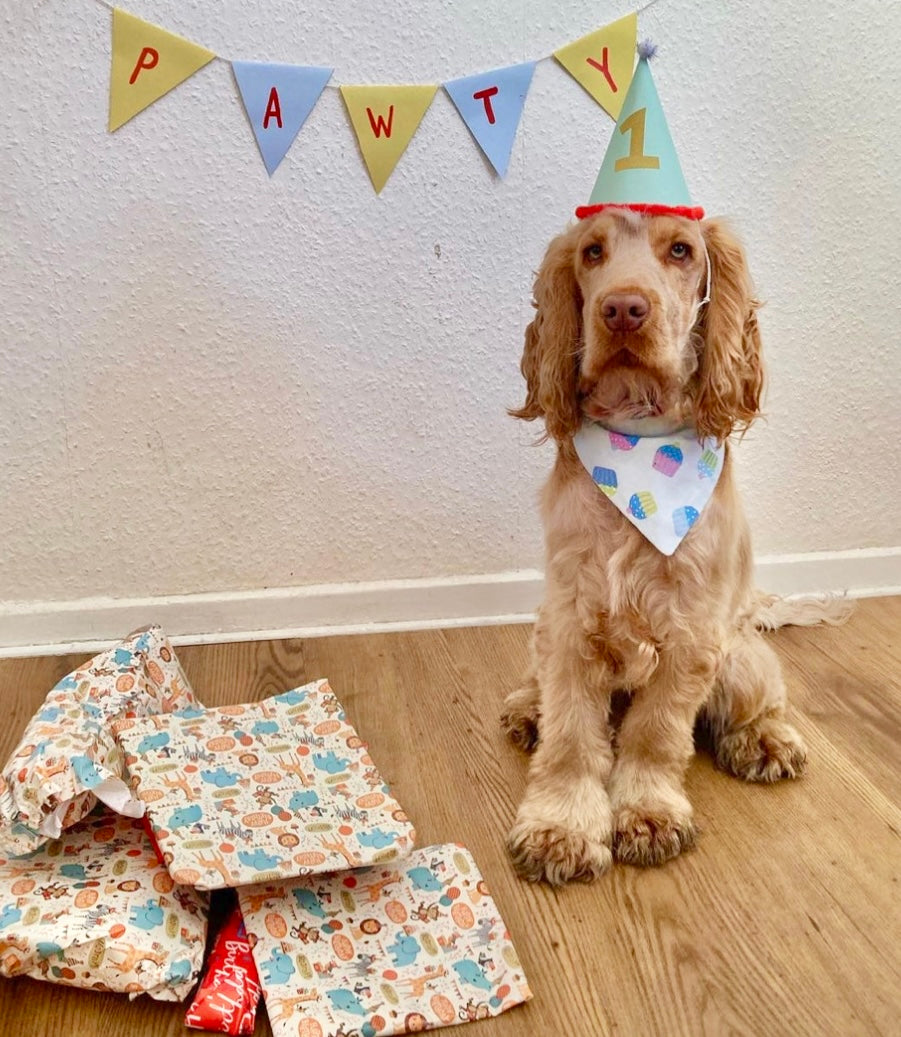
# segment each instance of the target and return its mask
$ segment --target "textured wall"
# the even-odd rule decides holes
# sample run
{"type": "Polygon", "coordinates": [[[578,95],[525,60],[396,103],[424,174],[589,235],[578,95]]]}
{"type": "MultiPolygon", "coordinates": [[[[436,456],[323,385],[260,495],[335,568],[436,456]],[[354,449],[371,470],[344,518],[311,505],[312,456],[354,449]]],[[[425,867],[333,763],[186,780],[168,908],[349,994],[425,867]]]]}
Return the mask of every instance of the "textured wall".
{"type": "MultiPolygon", "coordinates": [[[[225,63],[215,62],[112,136],[106,133],[110,14],[93,0],[32,4],[0,0],[0,127],[0,301],[0,598],[47,600],[106,594],[124,596],[497,571],[541,565],[541,542],[533,499],[551,454],[527,446],[534,431],[504,416],[523,393],[517,369],[532,273],[547,242],[589,192],[613,123],[554,62],[538,65],[506,182],[496,182],[445,95],[440,92],[381,198],[373,194],[336,91],[327,91],[276,176],[267,179],[225,63]]],[[[783,0],[661,1],[641,18],[640,29],[663,45],[654,70],[690,187],[709,212],[731,214],[746,240],[761,295],[771,374],[768,423],[757,426],[739,452],[758,552],[794,552],[900,544],[898,278],[901,48],[878,45],[901,37],[901,5],[882,2],[785,4],[783,0]]],[[[228,56],[334,65],[340,82],[431,81],[531,58],[627,12],[626,2],[475,0],[314,0],[305,18],[290,0],[226,6],[191,0],[128,0],[127,8],[228,56]]]]}

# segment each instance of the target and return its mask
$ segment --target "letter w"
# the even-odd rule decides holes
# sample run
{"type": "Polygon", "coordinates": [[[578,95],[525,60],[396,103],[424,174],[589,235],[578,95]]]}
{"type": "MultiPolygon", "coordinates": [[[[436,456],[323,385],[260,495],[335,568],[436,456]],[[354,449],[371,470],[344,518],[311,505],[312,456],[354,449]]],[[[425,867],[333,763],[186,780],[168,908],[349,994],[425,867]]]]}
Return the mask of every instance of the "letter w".
{"type": "Polygon", "coordinates": [[[390,138],[392,133],[394,109],[393,103],[389,109],[387,124],[381,114],[375,117],[371,108],[367,107],[367,113],[372,131],[374,135],[377,139],[381,137],[383,130],[386,138],[390,138]]]}

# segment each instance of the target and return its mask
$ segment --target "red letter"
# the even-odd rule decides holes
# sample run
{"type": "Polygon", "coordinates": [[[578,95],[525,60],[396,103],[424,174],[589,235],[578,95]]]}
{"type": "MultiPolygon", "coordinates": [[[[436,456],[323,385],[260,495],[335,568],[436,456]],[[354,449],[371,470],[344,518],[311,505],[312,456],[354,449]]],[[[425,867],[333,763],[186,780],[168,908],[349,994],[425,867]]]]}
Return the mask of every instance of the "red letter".
{"type": "Polygon", "coordinates": [[[279,96],[276,87],[273,86],[270,91],[269,97],[263,123],[263,128],[267,130],[270,118],[275,118],[279,129],[283,128],[282,120],[280,110],[279,96]]]}
{"type": "Polygon", "coordinates": [[[371,109],[367,107],[367,113],[373,133],[377,139],[381,137],[381,134],[384,129],[386,138],[391,138],[394,109],[394,105],[392,104],[389,109],[389,115],[387,125],[380,113],[376,120],[371,109]]]}
{"type": "Polygon", "coordinates": [[[601,63],[590,57],[586,59],[587,63],[600,71],[605,77],[609,85],[612,92],[617,92],[618,88],[609,71],[608,64],[608,47],[603,48],[601,63]]]}
{"type": "Polygon", "coordinates": [[[134,84],[141,70],[154,68],[157,64],[159,59],[158,51],[149,47],[144,47],[140,55],[129,80],[130,85],[134,84]]]}
{"type": "Polygon", "coordinates": [[[496,119],[492,107],[490,98],[498,94],[499,89],[496,85],[477,92],[473,94],[473,99],[478,100],[483,100],[485,111],[489,124],[495,124],[496,119]]]}

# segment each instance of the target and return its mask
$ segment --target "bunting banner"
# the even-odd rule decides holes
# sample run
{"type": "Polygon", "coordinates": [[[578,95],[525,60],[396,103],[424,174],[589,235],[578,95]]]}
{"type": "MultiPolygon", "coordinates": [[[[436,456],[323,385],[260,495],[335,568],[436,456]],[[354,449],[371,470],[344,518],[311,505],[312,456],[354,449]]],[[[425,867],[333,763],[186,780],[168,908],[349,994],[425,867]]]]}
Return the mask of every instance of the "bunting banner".
{"type": "MultiPolygon", "coordinates": [[[[230,60],[236,88],[269,177],[276,172],[326,88],[338,89],[375,192],[381,193],[418,128],[439,87],[433,84],[349,85],[330,83],[333,68],[246,60],[230,60]]],[[[641,9],[557,49],[549,56],[444,81],[443,89],[497,177],[505,178],[536,64],[553,59],[612,117],[618,120],[635,68],[638,14],[657,0],[649,0],[641,9]]],[[[114,6],[113,10],[109,102],[109,132],[116,130],[218,56],[206,48],[114,6]]]]}
{"type": "Polygon", "coordinates": [[[268,173],[272,175],[286,154],[332,75],[332,69],[326,68],[244,61],[233,61],[232,68],[244,107],[268,173]]]}
{"type": "Polygon", "coordinates": [[[364,86],[340,86],[342,97],[375,191],[380,193],[416,131],[437,90],[437,85],[396,85],[364,86]]]}
{"type": "Polygon", "coordinates": [[[609,25],[583,37],[554,52],[553,56],[588,93],[600,105],[614,118],[618,118],[632,76],[637,39],[637,14],[632,13],[609,25]]]}
{"type": "Polygon", "coordinates": [[[112,53],[110,83],[109,132],[114,131],[215,58],[214,53],[160,27],[142,20],[118,8],[114,8],[112,14],[112,53]]]}
{"type": "Polygon", "coordinates": [[[536,63],[530,62],[445,82],[444,87],[473,136],[500,178],[505,176],[517,129],[536,63]]]}

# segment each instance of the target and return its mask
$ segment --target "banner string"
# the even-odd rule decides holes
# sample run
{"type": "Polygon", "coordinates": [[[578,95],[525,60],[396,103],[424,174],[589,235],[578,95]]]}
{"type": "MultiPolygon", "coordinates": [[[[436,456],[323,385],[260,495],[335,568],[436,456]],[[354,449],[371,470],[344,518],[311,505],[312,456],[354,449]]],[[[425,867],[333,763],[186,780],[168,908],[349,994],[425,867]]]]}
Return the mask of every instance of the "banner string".
{"type": "MultiPolygon", "coordinates": [[[[659,0],[648,0],[642,6],[632,10],[638,17],[660,2],[659,0]]],[[[119,5],[108,0],[94,0],[99,4],[110,11],[116,9],[119,5]]],[[[324,89],[338,90],[344,85],[351,85],[351,84],[335,82],[330,80],[324,89]]],[[[534,60],[535,64],[541,63],[547,61],[552,60],[554,56],[552,52],[534,60]]],[[[215,54],[214,60],[231,64],[233,59],[227,58],[219,54],[215,54]]],[[[440,82],[449,81],[455,78],[464,78],[462,77],[450,77],[444,76],[440,82]]],[[[403,80],[404,85],[424,85],[422,84],[413,84],[403,80]]],[[[357,79],[352,85],[361,85],[357,79]]],[[[192,42],[195,42],[192,37],[192,42]]],[[[209,50],[212,48],[205,48],[209,50]]]]}

